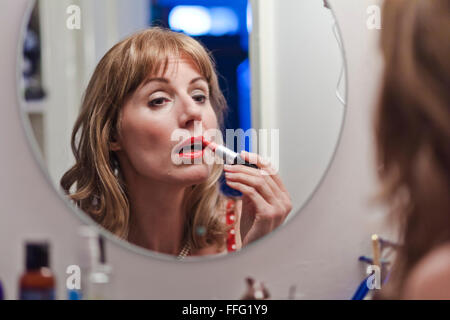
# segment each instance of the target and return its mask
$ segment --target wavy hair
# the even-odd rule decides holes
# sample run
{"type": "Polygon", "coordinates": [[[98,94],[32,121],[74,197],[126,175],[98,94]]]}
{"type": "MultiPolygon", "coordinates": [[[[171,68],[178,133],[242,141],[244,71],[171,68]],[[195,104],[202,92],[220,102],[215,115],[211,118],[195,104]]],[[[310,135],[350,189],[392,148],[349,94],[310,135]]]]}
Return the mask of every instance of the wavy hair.
{"type": "MultiPolygon", "coordinates": [[[[62,176],[60,183],[61,187],[74,203],[100,225],[120,238],[127,239],[129,231],[130,211],[126,182],[121,174],[117,155],[110,149],[110,145],[120,133],[121,109],[127,99],[149,75],[154,75],[167,70],[169,57],[187,56],[192,60],[209,85],[211,103],[217,117],[219,126],[223,124],[223,116],[226,109],[226,102],[219,86],[213,58],[201,44],[189,36],[161,28],[155,27],[134,34],[120,42],[108,51],[98,64],[85,91],[80,112],[74,127],[71,139],[71,145],[76,164],[62,176]]],[[[222,171],[220,164],[215,164],[209,178],[203,183],[191,187],[186,190],[183,205],[188,218],[184,233],[184,241],[188,241],[192,248],[201,248],[212,244],[223,245],[226,238],[227,227],[222,220],[223,202],[217,183],[222,171]],[[206,228],[206,235],[195,231],[199,226],[206,228]]]]}
{"type": "Polygon", "coordinates": [[[378,174],[381,182],[381,197],[390,207],[390,219],[398,226],[399,240],[402,244],[398,250],[391,277],[385,293],[387,297],[401,297],[404,283],[411,270],[427,253],[450,240],[450,80],[450,0],[386,0],[383,9],[383,28],[381,36],[381,46],[385,64],[381,93],[376,111],[375,134],[377,149],[378,174]]]}

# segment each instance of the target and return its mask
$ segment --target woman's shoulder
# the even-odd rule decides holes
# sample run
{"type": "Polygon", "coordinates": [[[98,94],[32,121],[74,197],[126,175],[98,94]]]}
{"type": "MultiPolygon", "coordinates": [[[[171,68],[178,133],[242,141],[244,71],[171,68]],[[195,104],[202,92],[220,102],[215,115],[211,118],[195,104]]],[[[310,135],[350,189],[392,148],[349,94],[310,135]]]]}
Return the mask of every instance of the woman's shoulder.
{"type": "Polygon", "coordinates": [[[411,271],[406,280],[403,297],[406,299],[450,299],[450,243],[447,243],[434,249],[419,261],[411,271]]]}

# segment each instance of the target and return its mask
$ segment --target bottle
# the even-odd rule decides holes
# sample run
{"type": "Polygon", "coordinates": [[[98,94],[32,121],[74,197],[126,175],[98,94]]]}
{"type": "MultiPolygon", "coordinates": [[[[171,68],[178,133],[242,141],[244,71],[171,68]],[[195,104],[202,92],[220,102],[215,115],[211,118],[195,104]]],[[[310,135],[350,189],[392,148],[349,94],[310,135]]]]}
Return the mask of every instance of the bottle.
{"type": "Polygon", "coordinates": [[[105,242],[103,236],[98,235],[97,241],[98,249],[99,254],[98,259],[91,270],[89,277],[89,300],[101,300],[112,299],[111,281],[112,271],[111,266],[107,264],[106,257],[105,242]]]}
{"type": "Polygon", "coordinates": [[[67,292],[67,299],[70,300],[82,300],[82,298],[81,291],[76,289],[69,289],[67,292]]]}
{"type": "Polygon", "coordinates": [[[87,300],[89,296],[89,275],[96,261],[99,254],[98,249],[95,244],[96,239],[98,234],[96,229],[92,226],[84,225],[79,228],[79,235],[81,239],[78,243],[78,264],[81,270],[81,282],[80,299],[87,300]]]}
{"type": "Polygon", "coordinates": [[[247,286],[247,290],[241,298],[241,300],[266,300],[270,298],[270,294],[265,286],[262,282],[256,281],[252,278],[247,276],[246,280],[247,286]]]}
{"type": "Polygon", "coordinates": [[[26,270],[25,273],[21,276],[19,284],[19,300],[55,300],[55,279],[52,272],[49,267],[49,244],[46,242],[28,242],[25,244],[26,256],[25,266],[26,270]]]}
{"type": "Polygon", "coordinates": [[[1,280],[0,281],[0,300],[4,300],[5,299],[4,292],[1,280]]]}
{"type": "Polygon", "coordinates": [[[99,234],[97,229],[91,226],[83,226],[80,230],[80,234],[83,240],[79,243],[81,244],[79,255],[79,259],[82,276],[81,286],[82,284],[82,298],[90,300],[99,300],[112,299],[112,292],[110,287],[111,283],[112,268],[106,263],[106,254],[104,238],[99,234]]]}

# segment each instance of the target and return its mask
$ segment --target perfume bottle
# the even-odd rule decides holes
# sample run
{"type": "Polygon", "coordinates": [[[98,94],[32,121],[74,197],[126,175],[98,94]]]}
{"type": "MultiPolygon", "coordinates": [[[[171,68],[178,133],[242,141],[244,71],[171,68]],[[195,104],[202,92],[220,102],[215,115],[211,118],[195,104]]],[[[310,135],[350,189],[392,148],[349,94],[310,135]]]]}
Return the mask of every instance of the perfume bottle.
{"type": "Polygon", "coordinates": [[[83,239],[79,254],[81,273],[81,295],[82,299],[93,300],[101,300],[112,299],[111,281],[112,273],[112,268],[107,264],[105,242],[103,237],[99,234],[97,229],[91,226],[83,226],[80,230],[80,234],[83,239]]]}
{"type": "Polygon", "coordinates": [[[49,244],[46,242],[29,242],[25,244],[26,254],[26,261],[25,265],[26,269],[25,273],[20,277],[19,288],[19,300],[55,300],[55,279],[52,272],[49,267],[49,244]]]}
{"type": "Polygon", "coordinates": [[[97,239],[98,243],[99,254],[99,258],[97,262],[92,269],[89,275],[89,299],[94,300],[105,300],[113,298],[113,292],[111,288],[112,267],[107,264],[106,257],[105,241],[103,236],[99,235],[97,239]]]}

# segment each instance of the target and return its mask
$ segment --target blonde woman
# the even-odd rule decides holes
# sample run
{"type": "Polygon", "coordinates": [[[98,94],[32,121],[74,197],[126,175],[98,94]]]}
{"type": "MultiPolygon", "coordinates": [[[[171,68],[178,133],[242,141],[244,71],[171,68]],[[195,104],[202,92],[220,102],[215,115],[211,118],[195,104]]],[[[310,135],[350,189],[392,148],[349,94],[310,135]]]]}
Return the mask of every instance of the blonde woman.
{"type": "MultiPolygon", "coordinates": [[[[159,28],[151,28],[131,36],[114,46],[98,64],[85,93],[81,110],[72,134],[72,147],[77,163],[61,178],[61,186],[77,206],[87,213],[99,224],[120,238],[147,249],[175,256],[216,254],[238,249],[270,232],[282,223],[291,209],[291,201],[283,184],[270,166],[258,160],[259,170],[240,165],[228,166],[203,161],[199,164],[177,164],[172,161],[173,153],[180,141],[172,141],[171,136],[175,130],[186,130],[194,134],[194,128],[200,126],[204,131],[220,128],[227,104],[220,90],[213,62],[207,51],[195,40],[183,34],[159,28]],[[224,169],[227,184],[243,194],[242,201],[230,202],[219,192],[218,180],[224,169]]],[[[241,156],[254,163],[247,152],[241,156]]]]}

